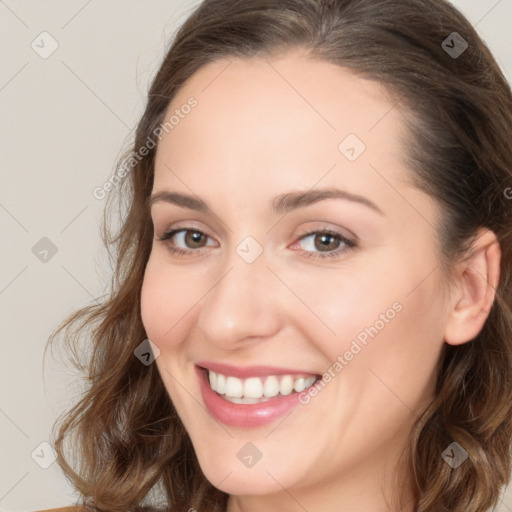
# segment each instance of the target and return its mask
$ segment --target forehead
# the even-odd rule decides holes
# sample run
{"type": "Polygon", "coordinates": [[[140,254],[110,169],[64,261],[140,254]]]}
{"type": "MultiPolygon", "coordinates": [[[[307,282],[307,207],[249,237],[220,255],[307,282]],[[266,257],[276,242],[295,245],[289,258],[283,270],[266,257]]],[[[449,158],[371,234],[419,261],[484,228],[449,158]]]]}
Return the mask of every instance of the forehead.
{"type": "Polygon", "coordinates": [[[398,180],[408,178],[401,161],[403,155],[401,137],[405,132],[401,116],[383,86],[376,82],[360,78],[342,67],[324,61],[314,60],[300,51],[272,58],[220,59],[200,68],[181,88],[169,106],[165,118],[180,112],[179,121],[162,139],[158,146],[155,170],[155,189],[175,184],[183,188],[177,176],[186,177],[188,186],[203,191],[205,178],[215,173],[216,183],[256,191],[272,185],[310,189],[321,179],[324,185],[338,185],[356,193],[361,191],[361,183],[368,189],[382,188],[383,180],[375,173],[378,169],[398,180]],[[193,97],[198,104],[192,109],[181,109],[193,97]],[[169,173],[169,166],[175,173],[169,173]]]}
{"type": "MultiPolygon", "coordinates": [[[[301,50],[279,56],[244,59],[220,59],[203,66],[186,81],[169,106],[168,113],[184,104],[191,95],[197,98],[200,105],[199,114],[203,113],[202,122],[212,113],[217,114],[217,118],[211,120],[217,127],[225,129],[231,126],[237,133],[240,122],[254,134],[258,126],[285,126],[289,129],[278,139],[301,130],[315,130],[338,136],[349,130],[364,135],[378,124],[393,106],[394,100],[390,99],[387,91],[380,83],[362,78],[347,69],[325,61],[311,58],[301,50]],[[293,125],[293,120],[301,120],[299,125],[293,125]]],[[[395,114],[388,122],[397,119],[395,114]]]]}

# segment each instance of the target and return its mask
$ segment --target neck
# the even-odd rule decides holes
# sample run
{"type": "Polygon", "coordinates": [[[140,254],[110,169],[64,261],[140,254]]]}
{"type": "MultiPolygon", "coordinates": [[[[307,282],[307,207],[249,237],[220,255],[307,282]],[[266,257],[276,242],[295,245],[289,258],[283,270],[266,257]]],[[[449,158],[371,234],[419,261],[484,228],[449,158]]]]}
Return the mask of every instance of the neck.
{"type": "Polygon", "coordinates": [[[374,512],[414,512],[414,498],[411,482],[406,483],[403,489],[404,498],[402,508],[398,507],[398,493],[402,490],[393,479],[395,473],[389,464],[382,465],[379,472],[375,458],[348,474],[337,475],[330,479],[314,482],[307,487],[293,486],[276,493],[264,495],[230,496],[228,502],[226,512],[281,512],[285,510],[289,512],[357,512],[363,510],[370,510],[374,512]]]}

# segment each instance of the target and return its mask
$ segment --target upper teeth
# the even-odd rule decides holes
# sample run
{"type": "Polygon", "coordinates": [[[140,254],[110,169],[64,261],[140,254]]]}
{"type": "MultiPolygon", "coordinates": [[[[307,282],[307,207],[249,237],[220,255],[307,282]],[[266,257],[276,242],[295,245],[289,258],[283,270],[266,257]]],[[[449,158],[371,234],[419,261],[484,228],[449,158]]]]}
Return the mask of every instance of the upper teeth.
{"type": "Polygon", "coordinates": [[[263,397],[274,397],[279,393],[282,395],[289,395],[293,391],[300,392],[309,387],[317,380],[316,377],[300,377],[294,379],[291,375],[259,377],[253,377],[245,379],[240,379],[232,376],[228,376],[209,370],[209,380],[211,388],[218,393],[231,398],[241,398],[241,397],[258,399],[263,397]]]}

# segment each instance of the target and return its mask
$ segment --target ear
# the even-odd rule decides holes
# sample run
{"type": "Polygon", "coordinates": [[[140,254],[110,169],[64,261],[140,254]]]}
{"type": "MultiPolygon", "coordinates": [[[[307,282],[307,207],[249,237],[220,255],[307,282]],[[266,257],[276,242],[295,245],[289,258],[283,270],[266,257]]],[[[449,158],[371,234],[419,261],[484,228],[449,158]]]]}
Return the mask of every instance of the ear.
{"type": "Polygon", "coordinates": [[[453,345],[459,345],[472,340],[480,333],[489,314],[494,301],[499,280],[501,255],[500,245],[494,232],[487,229],[480,229],[474,242],[469,250],[469,255],[457,266],[455,288],[451,296],[451,308],[445,329],[444,336],[446,343],[453,345]]]}

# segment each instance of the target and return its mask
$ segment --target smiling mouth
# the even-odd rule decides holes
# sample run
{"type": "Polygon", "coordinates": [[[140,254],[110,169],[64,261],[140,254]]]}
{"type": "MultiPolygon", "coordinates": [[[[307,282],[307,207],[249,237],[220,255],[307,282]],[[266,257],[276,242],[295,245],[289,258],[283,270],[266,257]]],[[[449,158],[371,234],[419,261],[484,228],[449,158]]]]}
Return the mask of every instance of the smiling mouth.
{"type": "Polygon", "coordinates": [[[237,404],[256,404],[302,392],[315,384],[321,377],[318,375],[304,374],[294,375],[287,374],[279,375],[269,375],[245,378],[240,378],[223,374],[206,368],[202,368],[205,372],[211,389],[225,400],[237,404]]]}

